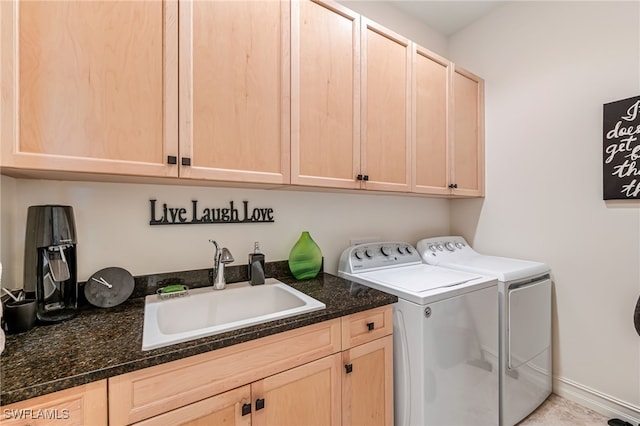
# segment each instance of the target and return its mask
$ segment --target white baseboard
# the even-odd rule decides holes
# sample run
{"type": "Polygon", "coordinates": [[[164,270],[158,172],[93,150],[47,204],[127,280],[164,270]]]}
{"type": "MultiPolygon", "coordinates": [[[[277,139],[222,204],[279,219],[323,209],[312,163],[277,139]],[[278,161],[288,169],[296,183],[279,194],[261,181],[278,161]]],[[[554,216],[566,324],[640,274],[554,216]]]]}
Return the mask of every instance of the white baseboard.
{"type": "Polygon", "coordinates": [[[553,392],[560,396],[589,408],[609,418],[617,418],[626,421],[635,425],[640,424],[640,407],[621,400],[562,377],[554,376],[553,381],[553,392]]]}

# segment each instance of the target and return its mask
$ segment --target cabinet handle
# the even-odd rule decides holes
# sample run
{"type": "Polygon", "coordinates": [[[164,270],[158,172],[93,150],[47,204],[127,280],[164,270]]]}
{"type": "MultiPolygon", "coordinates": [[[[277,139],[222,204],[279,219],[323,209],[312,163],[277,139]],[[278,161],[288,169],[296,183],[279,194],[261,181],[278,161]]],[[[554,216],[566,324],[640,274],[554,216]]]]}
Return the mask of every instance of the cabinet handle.
{"type": "Polygon", "coordinates": [[[250,403],[246,403],[242,405],[242,409],[241,413],[243,417],[244,416],[250,414],[252,410],[251,409],[251,405],[250,403]]]}
{"type": "Polygon", "coordinates": [[[175,156],[168,156],[167,159],[167,163],[171,165],[173,165],[177,164],[177,157],[175,156]]]}
{"type": "Polygon", "coordinates": [[[346,364],[345,367],[346,374],[348,374],[352,372],[353,370],[353,365],[351,364],[346,364]]]}
{"type": "Polygon", "coordinates": [[[356,177],[356,178],[358,181],[362,181],[363,180],[363,176],[362,174],[358,174],[356,177]]]}
{"type": "Polygon", "coordinates": [[[255,405],[256,407],[256,411],[263,409],[265,406],[265,400],[261,398],[260,399],[256,399],[255,405]]]}
{"type": "Polygon", "coordinates": [[[190,166],[191,164],[191,159],[188,157],[182,157],[181,161],[181,165],[184,166],[190,166]]]}
{"type": "Polygon", "coordinates": [[[370,322],[366,324],[367,326],[368,331],[373,331],[375,327],[375,323],[374,322],[370,322]]]}
{"type": "Polygon", "coordinates": [[[458,185],[456,184],[450,184],[448,187],[452,189],[454,189],[458,187],[458,185]]]}

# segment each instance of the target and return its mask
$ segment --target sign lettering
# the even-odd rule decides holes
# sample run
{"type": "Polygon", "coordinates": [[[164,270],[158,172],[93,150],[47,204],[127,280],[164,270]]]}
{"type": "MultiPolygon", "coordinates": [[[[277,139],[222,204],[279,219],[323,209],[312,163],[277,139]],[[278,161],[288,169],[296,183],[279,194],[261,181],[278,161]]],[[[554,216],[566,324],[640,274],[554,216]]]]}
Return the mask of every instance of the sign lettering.
{"type": "Polygon", "coordinates": [[[181,207],[172,207],[165,203],[159,205],[155,199],[150,199],[150,225],[214,224],[221,223],[271,223],[275,221],[273,208],[251,207],[248,201],[243,201],[241,206],[236,207],[234,201],[230,201],[227,207],[204,207],[200,206],[198,200],[192,200],[191,204],[189,208],[181,207]]]}
{"type": "Polygon", "coordinates": [[[640,199],[640,96],[610,103],[604,105],[603,136],[603,199],[640,199]]]}

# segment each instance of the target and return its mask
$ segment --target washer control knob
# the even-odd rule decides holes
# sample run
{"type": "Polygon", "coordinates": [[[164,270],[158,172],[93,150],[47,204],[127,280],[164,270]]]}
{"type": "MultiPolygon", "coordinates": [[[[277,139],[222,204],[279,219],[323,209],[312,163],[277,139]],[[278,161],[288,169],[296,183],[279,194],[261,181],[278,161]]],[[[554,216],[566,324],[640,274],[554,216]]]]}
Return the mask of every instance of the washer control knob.
{"type": "Polygon", "coordinates": [[[373,256],[373,255],[370,249],[365,249],[364,253],[367,258],[372,258],[373,256]]]}
{"type": "Polygon", "coordinates": [[[391,250],[390,248],[386,246],[382,246],[380,249],[381,253],[385,256],[390,256],[391,254],[391,250]]]}
{"type": "Polygon", "coordinates": [[[445,245],[444,245],[447,250],[452,252],[456,250],[455,249],[454,245],[450,242],[446,242],[445,245]]]}
{"type": "Polygon", "coordinates": [[[410,246],[407,246],[405,249],[407,254],[412,254],[413,252],[410,246]]]}
{"type": "Polygon", "coordinates": [[[436,251],[437,250],[435,245],[431,244],[429,244],[428,248],[433,252],[435,253],[436,251]]]}
{"type": "Polygon", "coordinates": [[[356,250],[354,253],[354,257],[359,260],[362,260],[363,258],[363,254],[361,250],[356,250]]]}
{"type": "Polygon", "coordinates": [[[462,249],[464,246],[464,244],[460,242],[456,242],[455,245],[458,249],[462,249]]]}
{"type": "Polygon", "coordinates": [[[443,251],[443,247],[442,244],[438,243],[436,246],[437,250],[439,251],[443,251]]]}

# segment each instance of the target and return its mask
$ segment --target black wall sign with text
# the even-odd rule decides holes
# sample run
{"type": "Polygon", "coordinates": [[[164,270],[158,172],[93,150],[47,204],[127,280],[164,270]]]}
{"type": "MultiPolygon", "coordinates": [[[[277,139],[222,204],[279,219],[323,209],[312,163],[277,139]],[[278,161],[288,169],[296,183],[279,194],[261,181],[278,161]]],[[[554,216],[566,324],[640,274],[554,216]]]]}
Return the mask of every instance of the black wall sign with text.
{"type": "Polygon", "coordinates": [[[640,96],[604,104],[603,113],[603,199],[640,199],[640,96]]]}

